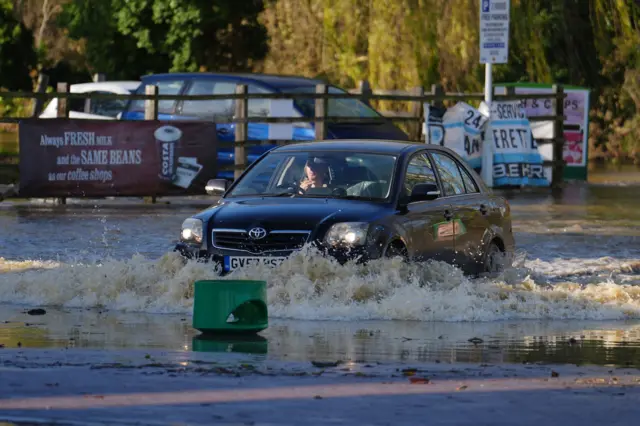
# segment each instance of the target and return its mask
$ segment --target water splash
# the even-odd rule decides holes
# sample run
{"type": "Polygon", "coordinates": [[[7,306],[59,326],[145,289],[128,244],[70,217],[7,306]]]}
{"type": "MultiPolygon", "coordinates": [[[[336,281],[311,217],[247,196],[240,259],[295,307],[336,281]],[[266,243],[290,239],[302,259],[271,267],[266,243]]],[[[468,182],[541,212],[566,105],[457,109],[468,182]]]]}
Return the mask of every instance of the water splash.
{"type": "Polygon", "coordinates": [[[177,253],[167,253],[154,261],[139,255],[124,260],[110,259],[97,263],[73,263],[0,260],[0,303],[81,308],[95,308],[134,312],[165,313],[191,313],[194,281],[202,279],[259,279],[267,281],[270,317],[315,320],[359,320],[368,319],[438,321],[490,321],[512,319],[615,319],[640,318],[640,277],[635,259],[577,259],[553,262],[529,260],[521,252],[512,267],[496,278],[469,279],[458,269],[444,263],[407,264],[398,259],[384,259],[364,265],[348,264],[343,266],[309,248],[292,256],[278,267],[257,266],[237,271],[225,277],[219,277],[211,264],[183,260],[177,253]]]}

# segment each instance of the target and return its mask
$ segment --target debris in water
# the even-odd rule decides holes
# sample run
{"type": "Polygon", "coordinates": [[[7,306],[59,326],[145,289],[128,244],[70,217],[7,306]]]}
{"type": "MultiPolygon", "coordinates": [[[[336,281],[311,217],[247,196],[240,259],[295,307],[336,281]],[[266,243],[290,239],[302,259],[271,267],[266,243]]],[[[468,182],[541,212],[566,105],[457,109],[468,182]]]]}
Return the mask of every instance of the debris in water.
{"type": "Polygon", "coordinates": [[[414,368],[409,368],[407,369],[403,369],[402,371],[403,375],[408,377],[410,376],[414,376],[417,372],[418,370],[414,368]]]}
{"type": "Polygon", "coordinates": [[[314,367],[321,368],[336,367],[342,363],[342,361],[338,361],[340,360],[333,362],[323,362],[313,361],[311,362],[314,367]]]}
{"type": "Polygon", "coordinates": [[[555,371],[552,371],[551,373],[551,377],[559,377],[559,373],[555,371]]]}
{"type": "Polygon", "coordinates": [[[426,384],[430,383],[430,380],[428,378],[416,377],[410,377],[409,379],[410,383],[415,384],[426,384]]]}
{"type": "Polygon", "coordinates": [[[35,308],[37,309],[31,309],[26,312],[29,315],[44,315],[46,314],[46,310],[39,308],[35,308]]]}
{"type": "Polygon", "coordinates": [[[467,340],[470,342],[474,344],[479,344],[484,342],[483,340],[477,337],[473,337],[473,338],[467,340]]]}
{"type": "Polygon", "coordinates": [[[467,385],[463,385],[459,387],[456,390],[460,391],[463,390],[467,389],[468,387],[467,385]]]}

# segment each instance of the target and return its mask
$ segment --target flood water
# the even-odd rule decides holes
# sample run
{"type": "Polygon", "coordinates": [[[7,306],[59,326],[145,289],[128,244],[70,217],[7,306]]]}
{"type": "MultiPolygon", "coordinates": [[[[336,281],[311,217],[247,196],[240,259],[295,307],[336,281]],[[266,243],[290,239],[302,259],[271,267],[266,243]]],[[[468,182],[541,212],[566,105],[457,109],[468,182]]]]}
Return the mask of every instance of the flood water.
{"type": "Polygon", "coordinates": [[[195,280],[214,277],[209,265],[183,262],[170,252],[183,219],[205,205],[192,203],[146,205],[136,201],[71,201],[65,207],[44,203],[0,203],[0,344],[10,347],[140,348],[214,352],[250,352],[282,360],[425,361],[500,363],[563,363],[640,366],[640,185],[600,184],[574,184],[557,195],[545,190],[508,194],[512,207],[518,250],[515,266],[496,279],[470,280],[448,265],[408,266],[387,261],[365,267],[343,266],[303,252],[276,270],[247,270],[234,277],[265,279],[269,284],[270,327],[252,340],[204,340],[191,326],[192,284],[195,280]],[[30,315],[25,311],[34,307],[45,307],[46,315],[30,315]]]}

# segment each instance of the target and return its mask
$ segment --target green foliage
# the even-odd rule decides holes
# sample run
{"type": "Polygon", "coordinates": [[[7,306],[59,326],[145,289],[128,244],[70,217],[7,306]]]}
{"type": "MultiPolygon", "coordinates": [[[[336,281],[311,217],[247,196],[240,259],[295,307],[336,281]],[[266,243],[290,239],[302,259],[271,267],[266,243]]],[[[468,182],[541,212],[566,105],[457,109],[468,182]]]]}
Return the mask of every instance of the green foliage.
{"type": "Polygon", "coordinates": [[[0,0],[0,86],[6,89],[19,90],[32,90],[31,71],[35,68],[37,59],[35,51],[32,33],[20,22],[16,20],[14,15],[13,4],[11,0],[0,0]]]}
{"type": "MultiPolygon", "coordinates": [[[[480,92],[484,85],[484,66],[479,63],[479,0],[269,0],[262,16],[270,37],[270,51],[264,65],[267,71],[312,76],[323,75],[335,84],[352,87],[360,80],[368,79],[374,89],[409,90],[419,85],[428,90],[432,84],[441,83],[447,91],[480,92]]],[[[633,0],[511,0],[511,25],[509,63],[494,66],[494,82],[560,83],[588,87],[592,92],[591,152],[603,156],[640,159],[640,104],[639,73],[640,39],[638,3],[633,0]]]]}
{"type": "Polygon", "coordinates": [[[85,40],[85,59],[88,69],[87,75],[100,72],[107,74],[111,80],[122,79],[136,79],[145,74],[167,69],[171,62],[169,57],[149,50],[139,46],[138,40],[120,31],[116,17],[120,13],[123,6],[123,0],[102,0],[98,2],[90,0],[73,0],[65,5],[62,12],[58,17],[58,25],[65,27],[68,31],[68,36],[74,40],[85,40]]]}
{"type": "Polygon", "coordinates": [[[91,0],[73,0],[64,7],[58,21],[59,25],[67,27],[71,39],[86,39],[86,60],[92,72],[104,72],[113,78],[137,78],[141,75],[153,72],[210,70],[241,71],[250,70],[255,60],[260,60],[267,54],[266,31],[257,21],[258,14],[262,11],[262,1],[248,0],[240,2],[228,0],[184,0],[179,2],[174,0],[102,0],[98,2],[91,0]]]}
{"type": "MultiPolygon", "coordinates": [[[[30,99],[12,98],[4,98],[0,97],[0,117],[10,117],[14,118],[21,117],[26,117],[30,111],[29,109],[32,102],[30,99]]],[[[0,90],[0,96],[2,91],[8,91],[5,89],[0,90]]]]}

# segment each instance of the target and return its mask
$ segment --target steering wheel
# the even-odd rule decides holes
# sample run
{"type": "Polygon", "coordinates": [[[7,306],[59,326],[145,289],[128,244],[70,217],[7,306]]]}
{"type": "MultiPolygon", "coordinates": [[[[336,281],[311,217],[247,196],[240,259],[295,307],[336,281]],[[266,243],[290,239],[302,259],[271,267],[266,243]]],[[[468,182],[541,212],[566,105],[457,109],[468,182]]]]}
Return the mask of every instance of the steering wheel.
{"type": "Polygon", "coordinates": [[[344,197],[348,195],[346,190],[344,188],[340,187],[337,187],[332,190],[332,195],[335,196],[340,197],[344,197]]]}
{"type": "Polygon", "coordinates": [[[299,184],[294,181],[289,183],[284,183],[276,186],[277,189],[283,189],[294,194],[301,192],[304,194],[305,192],[300,186],[299,184]]]}

